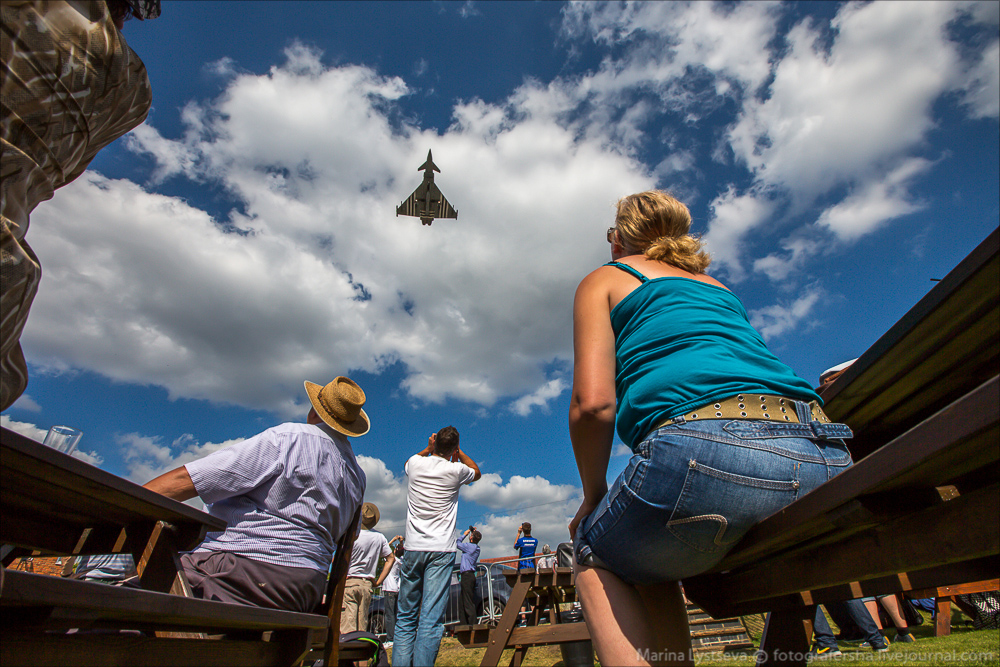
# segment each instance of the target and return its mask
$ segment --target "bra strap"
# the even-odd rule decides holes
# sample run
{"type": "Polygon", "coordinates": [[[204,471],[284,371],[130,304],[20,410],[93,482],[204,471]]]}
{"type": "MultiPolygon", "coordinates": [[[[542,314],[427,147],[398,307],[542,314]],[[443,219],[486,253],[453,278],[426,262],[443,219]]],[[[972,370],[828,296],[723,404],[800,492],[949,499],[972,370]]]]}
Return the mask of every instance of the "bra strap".
{"type": "Polygon", "coordinates": [[[632,275],[638,279],[643,283],[647,282],[649,279],[636,269],[626,264],[615,261],[606,263],[605,266],[611,266],[622,270],[632,275]]]}

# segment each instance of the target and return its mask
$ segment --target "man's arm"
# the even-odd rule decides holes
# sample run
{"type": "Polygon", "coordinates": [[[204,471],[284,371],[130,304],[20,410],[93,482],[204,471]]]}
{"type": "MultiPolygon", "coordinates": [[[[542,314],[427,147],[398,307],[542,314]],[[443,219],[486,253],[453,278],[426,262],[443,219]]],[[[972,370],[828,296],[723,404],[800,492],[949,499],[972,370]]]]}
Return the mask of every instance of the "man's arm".
{"type": "Polygon", "coordinates": [[[390,553],[389,557],[386,557],[384,565],[382,570],[380,574],[375,583],[376,587],[380,586],[384,580],[388,575],[395,560],[394,554],[390,553]]]}
{"type": "Polygon", "coordinates": [[[436,432],[429,437],[428,441],[428,445],[422,451],[418,452],[418,456],[427,456],[431,455],[434,451],[436,440],[436,432]]]}
{"type": "Polygon", "coordinates": [[[474,478],[470,483],[474,482],[480,479],[482,477],[480,470],[474,461],[458,448],[455,455],[458,460],[459,461],[473,470],[475,474],[474,478]]]}
{"type": "Polygon", "coordinates": [[[518,526],[517,535],[515,539],[514,549],[519,549],[521,546],[522,526],[518,526]]]}
{"type": "Polygon", "coordinates": [[[170,498],[182,502],[193,498],[198,495],[192,480],[187,470],[183,465],[173,470],[163,474],[146,483],[143,487],[170,498]]]}

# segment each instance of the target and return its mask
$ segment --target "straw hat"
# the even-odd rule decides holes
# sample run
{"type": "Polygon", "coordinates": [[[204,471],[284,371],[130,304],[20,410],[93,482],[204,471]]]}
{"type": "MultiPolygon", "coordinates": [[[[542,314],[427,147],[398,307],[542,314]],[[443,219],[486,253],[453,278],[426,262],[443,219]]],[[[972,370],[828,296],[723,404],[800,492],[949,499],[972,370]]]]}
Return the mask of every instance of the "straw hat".
{"type": "Polygon", "coordinates": [[[370,425],[368,417],[362,409],[366,399],[364,391],[353,381],[346,377],[340,376],[324,386],[305,381],[304,386],[313,407],[321,419],[332,428],[346,435],[354,437],[362,436],[369,431],[370,425]]]}
{"type": "Polygon", "coordinates": [[[361,514],[361,519],[362,527],[369,530],[375,526],[378,523],[380,516],[379,510],[375,504],[370,502],[363,503],[361,514]]]}

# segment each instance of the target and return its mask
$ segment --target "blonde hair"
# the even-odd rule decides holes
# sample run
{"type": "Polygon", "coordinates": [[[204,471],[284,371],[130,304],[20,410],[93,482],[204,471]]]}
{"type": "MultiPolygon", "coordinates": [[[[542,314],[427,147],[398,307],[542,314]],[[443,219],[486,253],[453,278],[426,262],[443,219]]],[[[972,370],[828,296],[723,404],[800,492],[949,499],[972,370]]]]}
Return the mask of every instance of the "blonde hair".
{"type": "Polygon", "coordinates": [[[650,259],[667,263],[695,274],[704,273],[711,261],[710,256],[702,250],[703,244],[699,238],[689,234],[691,218],[688,208],[674,197],[662,191],[652,190],[627,196],[618,201],[615,225],[621,242],[627,249],[640,252],[650,259]]]}

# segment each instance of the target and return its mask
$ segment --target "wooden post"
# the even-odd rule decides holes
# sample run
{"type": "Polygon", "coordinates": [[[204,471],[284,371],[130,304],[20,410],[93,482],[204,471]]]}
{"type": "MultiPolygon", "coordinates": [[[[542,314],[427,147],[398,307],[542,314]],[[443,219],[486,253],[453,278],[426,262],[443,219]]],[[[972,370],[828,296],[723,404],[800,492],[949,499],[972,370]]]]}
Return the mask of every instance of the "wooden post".
{"type": "Polygon", "coordinates": [[[801,667],[806,665],[808,661],[809,644],[813,630],[813,621],[816,611],[816,605],[806,605],[788,610],[769,613],[765,625],[757,658],[757,667],[783,665],[801,667]]]}

